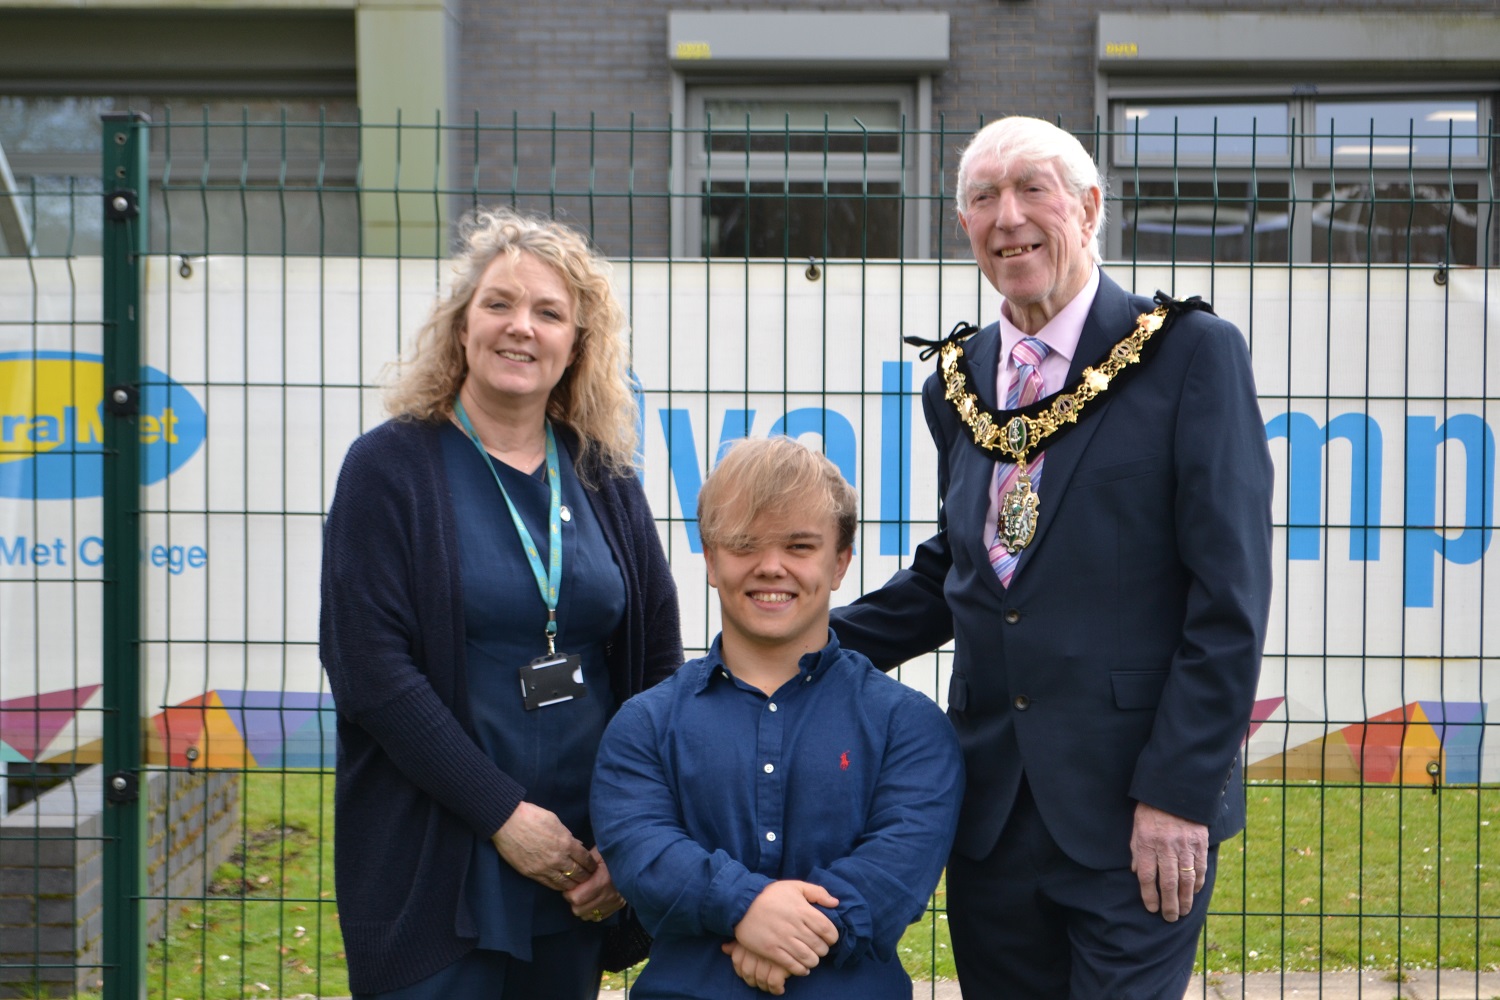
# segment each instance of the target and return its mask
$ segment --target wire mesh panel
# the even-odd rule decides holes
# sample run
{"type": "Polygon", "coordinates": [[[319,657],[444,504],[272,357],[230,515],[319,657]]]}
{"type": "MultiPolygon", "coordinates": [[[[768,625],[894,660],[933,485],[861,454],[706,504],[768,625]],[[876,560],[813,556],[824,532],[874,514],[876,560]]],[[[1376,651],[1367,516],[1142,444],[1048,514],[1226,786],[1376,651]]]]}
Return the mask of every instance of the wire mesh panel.
{"type": "MultiPolygon", "coordinates": [[[[452,226],[471,206],[507,203],[558,216],[587,230],[614,260],[616,286],[629,312],[642,441],[641,475],[680,588],[687,654],[702,653],[719,627],[694,518],[697,491],[724,446],[745,434],[789,434],[819,445],[860,492],[863,522],[839,602],[880,585],[936,527],[936,458],[916,398],[929,369],[901,339],[996,318],[999,301],[952,234],[952,156],[969,129],[910,130],[898,109],[832,108],[817,120],[719,101],[700,130],[609,122],[468,122],[407,128],[328,113],[266,119],[221,108],[154,115],[142,358],[139,663],[144,673],[146,988],[159,998],[348,995],[332,870],[334,706],[316,656],[321,523],[348,443],[384,418],[378,387],[445,283],[452,226]]],[[[1494,639],[1488,634],[1495,475],[1488,334],[1498,318],[1493,141],[1487,122],[1391,126],[1368,108],[1324,108],[1315,127],[1155,106],[1123,109],[1119,128],[1080,132],[1108,174],[1108,271],[1127,288],[1202,295],[1248,336],[1276,475],[1276,597],[1256,709],[1246,737],[1248,831],[1226,844],[1200,957],[1200,992],[1243,990],[1243,974],[1291,978],[1354,970],[1398,979],[1427,970],[1452,986],[1499,966],[1494,639]]],[[[18,992],[92,988],[99,981],[97,827],[101,722],[99,492],[91,484],[102,416],[100,261],[65,237],[83,201],[60,192],[67,205],[23,214],[34,237],[0,261],[0,602],[0,712],[11,797],[0,860],[0,981],[18,992]],[[61,782],[27,807],[13,804],[50,780],[61,782]]],[[[931,911],[901,942],[914,980],[952,978],[942,886],[931,911]]],[[[951,656],[943,650],[901,667],[902,680],[944,703],[951,656]]]]}
{"type": "Polygon", "coordinates": [[[51,990],[96,988],[101,980],[102,781],[88,767],[98,761],[101,720],[96,701],[100,686],[101,431],[97,411],[103,392],[98,258],[32,257],[0,261],[0,332],[5,440],[0,449],[0,675],[0,755],[4,768],[5,815],[0,821],[0,987],[13,995],[46,995],[51,990]]]}

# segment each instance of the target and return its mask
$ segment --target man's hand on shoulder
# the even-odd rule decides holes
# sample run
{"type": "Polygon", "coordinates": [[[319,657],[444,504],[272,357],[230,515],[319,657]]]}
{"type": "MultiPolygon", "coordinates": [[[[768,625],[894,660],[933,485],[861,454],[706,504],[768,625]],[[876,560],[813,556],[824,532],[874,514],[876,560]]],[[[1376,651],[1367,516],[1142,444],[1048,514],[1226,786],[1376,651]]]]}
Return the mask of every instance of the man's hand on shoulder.
{"type": "Polygon", "coordinates": [[[1173,922],[1191,910],[1194,896],[1205,885],[1208,844],[1208,831],[1206,826],[1176,816],[1139,801],[1136,807],[1131,841],[1132,861],[1131,868],[1138,878],[1143,902],[1148,912],[1159,912],[1166,921],[1173,922]]]}
{"type": "Polygon", "coordinates": [[[775,977],[758,962],[736,958],[731,945],[724,949],[735,960],[736,972],[748,983],[777,994],[786,974],[802,976],[808,974],[839,940],[838,928],[817,907],[835,908],[839,901],[820,886],[796,880],[782,880],[771,883],[758,895],[735,928],[735,942],[752,955],[784,970],[775,990],[761,984],[761,980],[768,984],[775,977]]]}

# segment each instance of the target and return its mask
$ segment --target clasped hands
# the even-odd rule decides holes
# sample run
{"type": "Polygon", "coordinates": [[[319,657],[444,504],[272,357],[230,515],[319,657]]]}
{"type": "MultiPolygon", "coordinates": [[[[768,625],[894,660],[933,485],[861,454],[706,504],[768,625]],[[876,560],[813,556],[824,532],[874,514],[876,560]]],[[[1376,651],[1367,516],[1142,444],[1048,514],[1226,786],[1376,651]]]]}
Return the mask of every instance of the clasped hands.
{"type": "Polygon", "coordinates": [[[593,922],[601,921],[624,906],[625,902],[614,886],[606,864],[597,850],[584,847],[553,812],[524,800],[491,839],[504,861],[519,873],[562,895],[578,918],[593,922]]]}
{"type": "Polygon", "coordinates": [[[839,932],[831,920],[817,907],[834,908],[839,901],[820,886],[798,880],[782,880],[771,883],[758,895],[735,928],[735,940],[722,945],[722,950],[732,960],[736,974],[749,985],[775,995],[783,995],[787,976],[806,976],[839,940],[839,932]]]}

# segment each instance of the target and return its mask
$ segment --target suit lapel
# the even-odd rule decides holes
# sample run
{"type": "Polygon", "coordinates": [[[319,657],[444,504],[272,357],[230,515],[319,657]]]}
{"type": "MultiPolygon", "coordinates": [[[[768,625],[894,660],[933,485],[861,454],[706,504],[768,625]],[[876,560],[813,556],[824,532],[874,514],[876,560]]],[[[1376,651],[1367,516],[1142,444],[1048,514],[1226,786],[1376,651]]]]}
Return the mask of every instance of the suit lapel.
{"type": "MultiPolygon", "coordinates": [[[[958,452],[966,463],[971,463],[972,475],[984,486],[963,491],[961,501],[968,509],[949,509],[950,523],[979,524],[979,530],[968,535],[964,543],[972,546],[972,557],[976,566],[988,567],[988,551],[984,540],[988,509],[994,488],[994,472],[996,463],[994,457],[974,444],[968,429],[955,420],[959,432],[966,440],[958,452]]],[[[964,347],[972,378],[969,389],[988,407],[996,407],[996,384],[1001,340],[997,323],[971,338],[964,347]]],[[[1001,597],[1005,590],[993,572],[981,573],[1001,597]]],[[[955,500],[951,494],[947,502],[955,500]]]]}
{"type": "Polygon", "coordinates": [[[970,370],[974,377],[970,388],[987,407],[998,408],[996,393],[999,354],[1001,342],[998,323],[987,327],[969,341],[965,348],[970,370]]]}
{"type": "MultiPolygon", "coordinates": [[[[1108,394],[1092,402],[1079,424],[1054,446],[1047,449],[1039,494],[1040,504],[1036,533],[1017,563],[1015,584],[1025,578],[1026,567],[1040,547],[1057,513],[1069,483],[1109,403],[1108,394]]],[[[1130,332],[1136,316],[1124,291],[1101,271],[1099,288],[1086,320],[1070,366],[1067,384],[1072,384],[1085,368],[1104,356],[1105,352],[1130,332]]]]}

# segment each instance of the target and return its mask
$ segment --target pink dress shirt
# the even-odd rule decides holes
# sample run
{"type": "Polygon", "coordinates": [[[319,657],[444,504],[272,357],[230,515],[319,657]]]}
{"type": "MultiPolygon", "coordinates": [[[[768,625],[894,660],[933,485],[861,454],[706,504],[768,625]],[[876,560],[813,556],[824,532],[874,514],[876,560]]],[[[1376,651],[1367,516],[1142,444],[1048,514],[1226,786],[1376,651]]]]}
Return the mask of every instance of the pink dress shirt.
{"type": "MultiPolygon", "coordinates": [[[[1040,366],[1044,384],[1044,394],[1054,393],[1064,386],[1086,320],[1099,287],[1100,273],[1096,265],[1091,271],[1090,277],[1083,289],[1034,336],[1048,345],[1049,352],[1040,366]]],[[[1028,336],[1011,323],[1008,313],[1008,305],[1002,304],[999,322],[1001,363],[997,366],[995,399],[1002,405],[1017,374],[1010,355],[1015,346],[1028,336]]],[[[988,505],[983,540],[986,550],[993,544],[997,531],[999,465],[997,461],[988,505]]],[[[1045,495],[1046,481],[1044,470],[1038,494],[1045,495]]]]}

